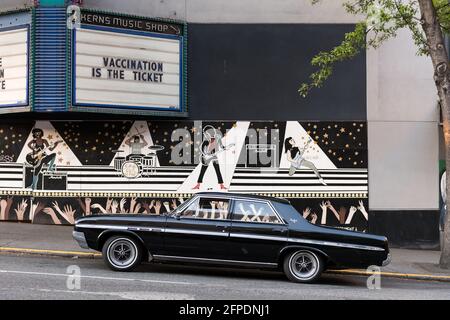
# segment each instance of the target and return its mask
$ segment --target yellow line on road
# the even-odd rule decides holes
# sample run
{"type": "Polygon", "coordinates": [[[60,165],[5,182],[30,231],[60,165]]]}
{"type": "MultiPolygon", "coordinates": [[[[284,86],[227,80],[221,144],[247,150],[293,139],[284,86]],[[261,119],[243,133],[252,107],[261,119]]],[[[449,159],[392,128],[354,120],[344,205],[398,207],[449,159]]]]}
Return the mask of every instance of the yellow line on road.
{"type": "Polygon", "coordinates": [[[56,250],[38,249],[23,248],[5,247],[0,247],[0,252],[22,253],[40,254],[47,255],[69,255],[73,256],[94,257],[101,257],[100,253],[91,252],[71,251],[56,250]]]}
{"type": "Polygon", "coordinates": [[[369,276],[371,275],[378,274],[382,276],[386,276],[406,278],[420,279],[441,280],[446,280],[450,281],[450,276],[443,275],[421,274],[410,274],[406,273],[388,272],[384,271],[376,272],[367,272],[362,270],[354,269],[333,270],[329,269],[331,270],[327,270],[327,272],[334,273],[350,274],[359,275],[369,276]]]}

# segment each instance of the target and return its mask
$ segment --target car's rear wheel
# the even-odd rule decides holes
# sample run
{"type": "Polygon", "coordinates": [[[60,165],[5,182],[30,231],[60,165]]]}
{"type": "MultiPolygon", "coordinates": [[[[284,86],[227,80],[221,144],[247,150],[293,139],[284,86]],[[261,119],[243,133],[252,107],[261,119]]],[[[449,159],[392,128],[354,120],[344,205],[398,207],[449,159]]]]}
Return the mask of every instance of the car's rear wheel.
{"type": "Polygon", "coordinates": [[[108,267],[116,271],[130,271],[140,264],[142,259],[142,249],[139,243],[134,239],[130,237],[120,235],[122,236],[114,236],[109,238],[105,243],[102,249],[103,258],[108,267]]]}
{"type": "Polygon", "coordinates": [[[320,276],[324,268],[323,258],[311,250],[301,250],[295,251],[288,255],[286,257],[283,264],[284,273],[285,273],[288,279],[294,282],[305,283],[311,283],[317,280],[320,276]]]}

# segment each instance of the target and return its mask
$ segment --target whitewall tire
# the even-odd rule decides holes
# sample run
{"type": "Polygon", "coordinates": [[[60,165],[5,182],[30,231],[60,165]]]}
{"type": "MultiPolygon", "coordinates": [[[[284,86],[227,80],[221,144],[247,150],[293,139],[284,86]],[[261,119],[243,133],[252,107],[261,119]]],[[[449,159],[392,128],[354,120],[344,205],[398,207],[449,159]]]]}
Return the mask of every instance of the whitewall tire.
{"type": "Polygon", "coordinates": [[[134,239],[130,237],[121,235],[119,236],[113,236],[108,239],[103,246],[102,251],[103,258],[107,266],[113,270],[118,271],[130,271],[140,264],[142,259],[142,249],[140,244],[134,239]]]}
{"type": "Polygon", "coordinates": [[[285,259],[283,264],[283,268],[284,272],[288,279],[294,282],[303,283],[310,283],[314,282],[319,278],[321,274],[324,269],[324,261],[322,257],[316,253],[312,251],[304,249],[300,249],[302,250],[295,251],[287,255],[285,259]]]}

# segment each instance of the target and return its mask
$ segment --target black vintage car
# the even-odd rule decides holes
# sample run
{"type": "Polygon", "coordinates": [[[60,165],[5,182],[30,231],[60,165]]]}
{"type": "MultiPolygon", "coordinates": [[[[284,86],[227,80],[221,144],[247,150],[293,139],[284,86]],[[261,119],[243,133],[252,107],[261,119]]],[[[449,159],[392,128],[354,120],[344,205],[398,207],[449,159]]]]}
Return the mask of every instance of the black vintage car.
{"type": "Polygon", "coordinates": [[[102,251],[104,260],[111,269],[119,271],[130,271],[142,261],[197,263],[257,268],[281,268],[289,279],[296,282],[314,282],[327,267],[337,268],[342,267],[365,268],[371,265],[384,266],[391,261],[386,237],[328,227],[317,226],[310,223],[284,199],[229,193],[203,192],[195,195],[169,214],[159,215],[122,214],[89,216],[77,220],[74,228],[73,237],[81,247],[102,251]]]}

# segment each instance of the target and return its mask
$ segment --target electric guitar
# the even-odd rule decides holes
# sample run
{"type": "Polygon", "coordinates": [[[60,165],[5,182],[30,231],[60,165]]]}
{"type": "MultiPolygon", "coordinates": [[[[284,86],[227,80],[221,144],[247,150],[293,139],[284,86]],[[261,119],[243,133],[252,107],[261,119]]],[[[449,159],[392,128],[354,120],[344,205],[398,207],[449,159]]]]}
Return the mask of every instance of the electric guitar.
{"type": "Polygon", "coordinates": [[[54,143],[46,147],[42,148],[37,148],[31,152],[26,155],[26,160],[31,166],[36,167],[40,165],[43,158],[47,155],[46,152],[49,149],[55,147],[60,143],[64,141],[63,140],[59,140],[54,143]]]}
{"type": "Polygon", "coordinates": [[[231,143],[225,147],[224,148],[219,150],[215,152],[210,154],[207,154],[203,152],[202,151],[201,155],[203,159],[204,164],[207,165],[211,162],[211,160],[217,156],[217,154],[221,153],[222,152],[230,149],[230,148],[235,146],[235,144],[233,143],[231,143]]]}
{"type": "Polygon", "coordinates": [[[300,169],[301,165],[301,164],[303,161],[304,160],[303,155],[306,150],[307,149],[308,149],[310,143],[314,141],[310,138],[299,153],[295,156],[292,162],[293,162],[293,166],[297,168],[298,169],[300,169]]]}

